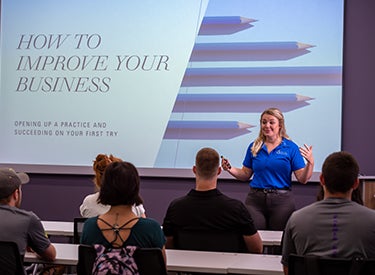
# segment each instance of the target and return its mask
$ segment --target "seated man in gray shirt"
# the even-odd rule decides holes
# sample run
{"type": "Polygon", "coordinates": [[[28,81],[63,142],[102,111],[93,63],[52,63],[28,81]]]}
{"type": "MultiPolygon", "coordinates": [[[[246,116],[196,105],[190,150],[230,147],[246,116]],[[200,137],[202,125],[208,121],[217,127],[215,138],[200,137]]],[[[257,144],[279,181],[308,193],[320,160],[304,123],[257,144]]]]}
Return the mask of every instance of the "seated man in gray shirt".
{"type": "Polygon", "coordinates": [[[346,152],[335,152],[328,156],[323,164],[322,171],[320,177],[320,182],[324,190],[324,199],[294,212],[289,219],[284,232],[282,252],[282,263],[284,267],[284,273],[288,275],[288,258],[291,253],[299,255],[311,255],[328,257],[347,258],[351,258],[355,255],[361,255],[365,258],[375,258],[375,211],[365,207],[351,200],[352,193],[354,189],[358,188],[359,182],[358,176],[359,172],[359,167],[357,162],[353,156],[346,152]]]}
{"type": "Polygon", "coordinates": [[[16,173],[12,168],[0,168],[0,241],[8,241],[15,242],[18,246],[19,251],[22,257],[23,257],[27,249],[30,249],[37,253],[40,257],[48,261],[53,261],[56,256],[55,248],[47,237],[40,219],[32,212],[23,210],[19,208],[21,204],[22,196],[21,186],[29,181],[29,177],[24,173],[16,173]]]}

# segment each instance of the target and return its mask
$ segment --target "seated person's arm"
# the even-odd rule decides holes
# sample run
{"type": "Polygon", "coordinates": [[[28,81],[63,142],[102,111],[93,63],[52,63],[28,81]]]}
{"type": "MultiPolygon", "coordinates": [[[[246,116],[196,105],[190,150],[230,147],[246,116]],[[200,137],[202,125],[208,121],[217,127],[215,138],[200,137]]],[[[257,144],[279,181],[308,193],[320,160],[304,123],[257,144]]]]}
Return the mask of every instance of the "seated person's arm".
{"type": "Polygon", "coordinates": [[[56,250],[55,248],[51,243],[44,252],[38,254],[40,257],[48,261],[52,261],[56,259],[56,250]]]}
{"type": "Polygon", "coordinates": [[[258,232],[252,235],[243,235],[245,243],[250,254],[251,253],[262,253],[263,251],[263,244],[260,236],[258,232]]]}
{"type": "Polygon", "coordinates": [[[29,226],[28,231],[28,247],[42,258],[47,261],[51,261],[55,260],[56,256],[56,252],[55,248],[51,243],[46,234],[42,224],[39,218],[34,214],[31,217],[29,226]]]}
{"type": "Polygon", "coordinates": [[[166,254],[165,247],[164,245],[162,249],[162,253],[164,260],[164,261],[167,267],[167,259],[166,254]]]}
{"type": "Polygon", "coordinates": [[[173,241],[173,237],[172,236],[168,236],[167,235],[166,240],[165,248],[169,249],[173,249],[174,247],[173,241]]]}
{"type": "Polygon", "coordinates": [[[283,265],[283,267],[284,275],[288,275],[288,266],[283,265]]]}

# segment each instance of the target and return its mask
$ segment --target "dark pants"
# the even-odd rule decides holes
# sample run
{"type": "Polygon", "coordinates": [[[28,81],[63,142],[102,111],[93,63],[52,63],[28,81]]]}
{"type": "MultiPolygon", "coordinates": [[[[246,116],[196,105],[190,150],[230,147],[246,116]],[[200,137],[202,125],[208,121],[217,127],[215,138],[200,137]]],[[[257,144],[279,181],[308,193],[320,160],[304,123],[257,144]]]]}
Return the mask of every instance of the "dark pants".
{"type": "Polygon", "coordinates": [[[255,225],[258,230],[270,230],[283,231],[288,220],[290,216],[295,209],[295,202],[293,194],[290,190],[275,190],[264,192],[266,191],[251,188],[247,196],[245,203],[248,210],[251,215],[255,225]]]}

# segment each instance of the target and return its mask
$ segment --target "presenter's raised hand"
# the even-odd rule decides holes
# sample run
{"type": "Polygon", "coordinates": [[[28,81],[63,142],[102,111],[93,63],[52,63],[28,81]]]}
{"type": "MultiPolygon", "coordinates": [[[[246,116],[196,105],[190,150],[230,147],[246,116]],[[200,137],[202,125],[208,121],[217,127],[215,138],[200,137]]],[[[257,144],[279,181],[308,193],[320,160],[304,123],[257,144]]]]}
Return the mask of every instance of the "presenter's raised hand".
{"type": "Polygon", "coordinates": [[[301,154],[306,160],[309,164],[313,165],[314,164],[314,160],[312,146],[307,146],[309,145],[304,144],[304,147],[300,147],[299,149],[301,154]]]}

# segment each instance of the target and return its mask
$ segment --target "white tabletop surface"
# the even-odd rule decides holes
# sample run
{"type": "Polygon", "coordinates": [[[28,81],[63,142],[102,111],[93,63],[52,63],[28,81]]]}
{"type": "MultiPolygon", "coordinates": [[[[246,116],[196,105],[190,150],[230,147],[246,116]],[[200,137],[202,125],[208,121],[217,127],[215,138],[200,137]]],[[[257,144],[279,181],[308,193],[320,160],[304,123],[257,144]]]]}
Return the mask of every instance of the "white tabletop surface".
{"type": "Polygon", "coordinates": [[[226,274],[228,273],[227,270],[230,265],[235,261],[235,253],[206,252],[202,251],[198,251],[176,250],[166,249],[167,261],[167,267],[168,271],[195,272],[209,273],[226,274]]]}
{"type": "Polygon", "coordinates": [[[271,275],[283,275],[283,268],[281,262],[281,255],[253,254],[237,254],[236,261],[231,264],[228,268],[228,273],[243,274],[271,275]]]}
{"type": "MultiPolygon", "coordinates": [[[[67,265],[77,265],[78,261],[78,244],[58,243],[53,243],[56,249],[56,260],[52,263],[56,264],[67,265]]],[[[35,253],[30,252],[26,252],[24,259],[24,262],[33,262],[31,263],[45,262],[37,257],[35,253]]]]}
{"type": "MultiPolygon", "coordinates": [[[[282,266],[280,262],[282,256],[257,254],[227,253],[217,252],[191,251],[166,249],[167,261],[167,267],[168,271],[193,272],[224,274],[230,273],[243,274],[274,275],[283,275],[282,266]]],[[[78,261],[78,244],[57,243],[53,243],[57,252],[56,260],[52,263],[64,265],[77,265],[78,261]]],[[[45,262],[37,257],[35,253],[27,252],[23,261],[32,263],[45,262]]]]}
{"type": "Polygon", "coordinates": [[[167,267],[168,271],[197,272],[208,273],[225,274],[229,273],[244,274],[271,275],[283,275],[283,270],[281,262],[281,256],[275,255],[253,254],[230,253],[214,252],[193,251],[179,250],[166,250],[167,256],[167,267]]]}
{"type": "Polygon", "coordinates": [[[42,221],[43,226],[47,234],[47,235],[66,236],[73,237],[74,231],[74,224],[73,222],[53,221],[42,221]]]}
{"type": "Polygon", "coordinates": [[[283,231],[278,231],[262,230],[258,230],[258,232],[260,235],[263,242],[263,245],[272,246],[280,246],[281,244],[281,242],[283,231]]]}

